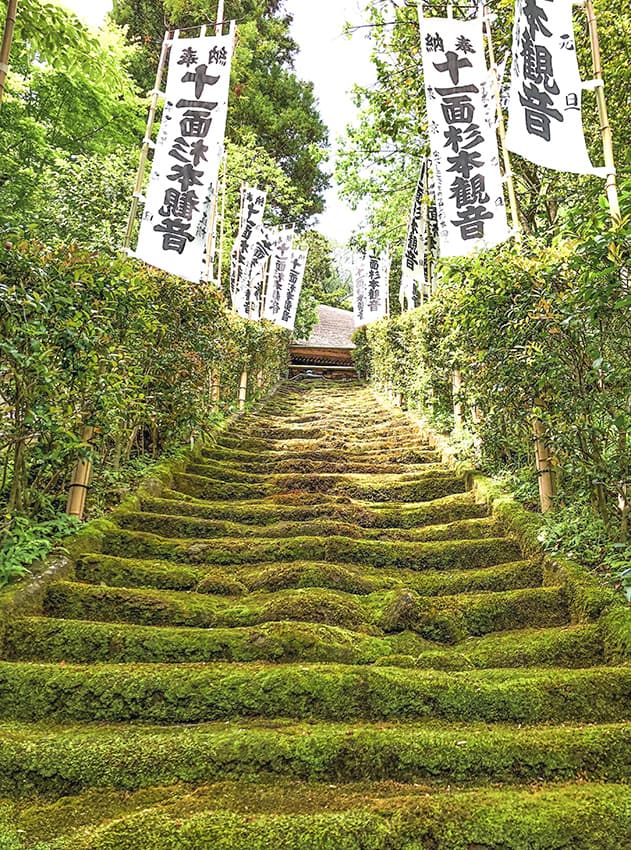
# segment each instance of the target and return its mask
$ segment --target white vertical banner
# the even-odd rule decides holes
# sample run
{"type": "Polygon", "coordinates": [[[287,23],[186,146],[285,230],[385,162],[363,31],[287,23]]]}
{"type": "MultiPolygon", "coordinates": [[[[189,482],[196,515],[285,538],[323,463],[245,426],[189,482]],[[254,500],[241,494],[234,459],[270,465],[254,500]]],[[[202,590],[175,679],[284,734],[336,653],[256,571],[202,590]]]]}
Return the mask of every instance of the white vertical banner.
{"type": "Polygon", "coordinates": [[[292,251],[294,232],[293,228],[280,231],[276,240],[271,262],[270,273],[263,314],[263,318],[274,322],[282,312],[289,283],[291,268],[292,251]]]}
{"type": "Polygon", "coordinates": [[[288,285],[285,293],[283,307],[281,314],[275,320],[278,325],[287,329],[293,331],[295,324],[299,300],[302,288],[308,255],[308,251],[302,251],[292,250],[291,255],[288,285]]]}
{"type": "Polygon", "coordinates": [[[354,255],[352,259],[353,301],[353,309],[355,326],[360,327],[366,324],[367,306],[368,270],[368,261],[366,255],[354,255]]]}
{"type": "Polygon", "coordinates": [[[513,33],[511,84],[507,136],[507,148],[536,164],[560,171],[584,174],[599,174],[602,170],[593,168],[585,144],[581,107],[582,84],[577,61],[572,15],[572,0],[517,0],[513,33]]]}
{"type": "Polygon", "coordinates": [[[430,140],[434,167],[436,203],[441,256],[465,256],[480,248],[489,248],[507,239],[509,235],[496,131],[496,104],[485,59],[481,18],[467,21],[454,19],[425,18],[419,6],[419,15],[430,140]]]}
{"type": "Polygon", "coordinates": [[[260,314],[266,264],[274,249],[276,235],[270,228],[260,227],[252,233],[251,246],[248,256],[248,261],[233,299],[233,305],[238,314],[245,318],[258,321],[260,314]]]}
{"type": "Polygon", "coordinates": [[[241,205],[239,231],[231,256],[230,288],[233,299],[233,307],[236,292],[248,268],[254,240],[253,236],[262,225],[267,196],[266,192],[250,187],[244,187],[241,192],[241,205]]]}
{"type": "Polygon", "coordinates": [[[368,268],[368,274],[366,294],[366,312],[365,319],[366,323],[377,321],[387,316],[389,312],[389,284],[390,260],[388,254],[379,254],[375,251],[370,251],[367,258],[368,268]]]}
{"type": "Polygon", "coordinates": [[[210,205],[217,189],[224,139],[234,38],[233,34],[226,36],[174,40],[171,49],[163,117],[157,140],[150,180],[141,223],[136,256],[148,263],[192,282],[200,282],[204,266],[210,205]]]}
{"type": "Polygon", "coordinates": [[[402,277],[399,295],[401,310],[417,308],[421,302],[421,292],[425,290],[425,256],[428,226],[428,206],[426,198],[428,160],[424,158],[422,164],[419,178],[413,200],[402,263],[402,277]]]}

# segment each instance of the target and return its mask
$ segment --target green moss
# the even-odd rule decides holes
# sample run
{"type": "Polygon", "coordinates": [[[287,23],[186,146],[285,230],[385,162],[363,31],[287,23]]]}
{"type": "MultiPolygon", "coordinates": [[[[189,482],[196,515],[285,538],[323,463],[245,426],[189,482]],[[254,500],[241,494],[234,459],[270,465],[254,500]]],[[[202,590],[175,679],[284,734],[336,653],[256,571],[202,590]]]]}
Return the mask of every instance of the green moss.
{"type": "Polygon", "coordinates": [[[161,666],[93,665],[86,667],[13,663],[0,663],[0,717],[30,721],[45,719],[125,722],[133,720],[173,724],[246,716],[338,720],[364,719],[376,721],[433,718],[531,723],[579,721],[589,723],[627,720],[631,693],[631,668],[591,668],[587,670],[488,670],[448,673],[394,668],[247,664],[161,666]]]}
{"type": "Polygon", "coordinates": [[[376,626],[389,633],[411,628],[426,639],[446,643],[456,643],[468,635],[478,635],[525,626],[543,626],[562,625],[569,620],[562,590],[551,588],[529,588],[511,591],[428,598],[409,590],[394,592],[377,592],[361,596],[324,588],[283,589],[272,593],[258,593],[238,598],[134,588],[114,588],[60,581],[49,587],[43,608],[48,616],[98,621],[127,622],[142,625],[161,625],[215,628],[253,625],[276,620],[291,620],[338,625],[363,631],[372,630],[376,626]]]}
{"type": "Polygon", "coordinates": [[[261,724],[250,725],[242,722],[187,729],[89,727],[31,735],[15,732],[5,737],[0,748],[0,790],[7,795],[54,791],[58,796],[94,787],[134,790],[152,785],[183,781],[199,783],[257,775],[285,776],[303,780],[342,782],[359,780],[417,782],[440,778],[456,783],[486,780],[510,782],[591,779],[625,780],[630,766],[627,733],[623,723],[591,727],[572,726],[534,729],[489,728],[479,725],[382,727],[282,724],[277,727],[261,724]]]}
{"type": "Polygon", "coordinates": [[[212,784],[192,792],[184,786],[163,787],[124,794],[88,792],[47,805],[34,805],[19,812],[17,824],[33,840],[69,835],[67,847],[118,850],[125,846],[164,848],[171,836],[179,848],[207,846],[229,848],[306,848],[318,850],[414,850],[426,846],[438,850],[478,850],[501,846],[505,850],[556,850],[564,845],[575,850],[621,850],[628,830],[630,790],[626,786],[583,783],[500,790],[455,791],[441,796],[426,786],[356,783],[331,788],[324,784],[277,780],[273,785],[267,781],[212,784]],[[182,824],[195,817],[195,843],[183,845],[182,824]],[[147,845],[147,837],[154,834],[156,822],[169,832],[158,835],[157,842],[147,845]],[[94,824],[104,825],[94,833],[94,824]]]}

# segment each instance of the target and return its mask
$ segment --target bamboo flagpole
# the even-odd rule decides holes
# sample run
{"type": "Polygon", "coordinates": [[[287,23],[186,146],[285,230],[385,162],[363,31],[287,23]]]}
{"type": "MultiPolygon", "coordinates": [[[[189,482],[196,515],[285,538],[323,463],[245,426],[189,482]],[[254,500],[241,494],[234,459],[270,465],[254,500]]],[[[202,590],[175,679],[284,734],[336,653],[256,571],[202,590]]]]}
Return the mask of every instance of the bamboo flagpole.
{"type": "MultiPolygon", "coordinates": [[[[86,501],[92,473],[92,465],[90,461],[85,459],[78,459],[75,464],[69,489],[66,511],[68,515],[74,516],[81,520],[84,514],[86,501]]],[[[88,447],[93,438],[95,430],[92,426],[86,426],[82,429],[81,436],[81,442],[88,447]]]]}
{"type": "Polygon", "coordinates": [[[492,23],[496,16],[492,16],[488,6],[483,6],[483,22],[488,48],[491,77],[497,112],[497,132],[499,139],[508,197],[515,240],[519,244],[522,239],[522,230],[519,215],[519,211],[515,187],[514,175],[510,155],[506,143],[506,127],[502,108],[500,83],[499,74],[492,35],[492,23]]]}
{"type": "Polygon", "coordinates": [[[124,241],[124,249],[129,251],[131,244],[134,226],[140,202],[142,198],[142,192],[146,167],[148,162],[149,152],[155,145],[151,138],[156,118],[159,100],[162,95],[160,90],[171,46],[174,40],[178,38],[179,33],[177,29],[174,33],[166,32],[164,37],[156,76],[154,89],[150,92],[151,100],[145,135],[142,146],[140,160],[124,241]]]}
{"type": "Polygon", "coordinates": [[[11,48],[17,15],[18,0],[8,0],[7,9],[1,47],[0,48],[0,105],[2,104],[4,93],[6,77],[9,70],[9,61],[11,48]]]}
{"type": "Polygon", "coordinates": [[[607,174],[606,179],[606,191],[612,219],[615,225],[622,221],[617,185],[613,141],[613,136],[609,120],[604,85],[600,44],[596,16],[592,0],[585,0],[592,57],[594,79],[605,165],[607,174]]]}

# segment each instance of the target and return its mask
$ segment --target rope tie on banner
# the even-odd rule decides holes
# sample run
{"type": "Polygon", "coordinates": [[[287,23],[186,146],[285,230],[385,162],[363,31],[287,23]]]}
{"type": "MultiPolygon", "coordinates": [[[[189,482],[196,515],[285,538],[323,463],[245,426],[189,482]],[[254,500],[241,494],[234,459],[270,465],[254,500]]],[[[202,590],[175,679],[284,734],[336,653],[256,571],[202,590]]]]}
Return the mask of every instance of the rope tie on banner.
{"type": "Polygon", "coordinates": [[[594,91],[599,88],[604,88],[605,84],[604,79],[600,78],[595,78],[597,79],[593,79],[582,81],[581,88],[588,91],[594,91]]]}
{"type": "Polygon", "coordinates": [[[147,92],[147,96],[154,96],[166,99],[166,94],[158,89],[155,89],[155,88],[147,92]]]}
{"type": "Polygon", "coordinates": [[[150,148],[150,149],[155,150],[156,146],[156,144],[153,140],[146,136],[143,140],[143,145],[145,145],[150,148]]]}

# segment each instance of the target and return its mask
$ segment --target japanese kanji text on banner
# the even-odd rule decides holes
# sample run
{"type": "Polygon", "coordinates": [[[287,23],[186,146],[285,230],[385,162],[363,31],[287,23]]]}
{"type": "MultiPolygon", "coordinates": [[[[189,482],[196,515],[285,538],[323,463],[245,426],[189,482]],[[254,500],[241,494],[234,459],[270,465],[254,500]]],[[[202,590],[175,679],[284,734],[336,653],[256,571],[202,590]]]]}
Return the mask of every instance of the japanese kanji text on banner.
{"type": "Polygon", "coordinates": [[[425,200],[427,179],[427,160],[424,158],[414,197],[411,211],[402,263],[402,278],[399,298],[402,309],[412,309],[419,306],[426,283],[425,269],[424,265],[428,226],[428,206],[425,200]]]}
{"type": "Polygon", "coordinates": [[[140,231],[136,255],[146,262],[193,282],[199,282],[202,275],[206,245],[210,205],[218,183],[218,176],[224,141],[233,45],[233,35],[192,39],[175,39],[172,44],[163,117],[157,140],[151,176],[140,231]]]}
{"type": "Polygon", "coordinates": [[[284,298],[282,313],[275,318],[275,323],[280,326],[293,331],[295,324],[299,300],[301,292],[306,268],[308,251],[292,250],[291,255],[288,283],[284,298]]]}
{"type": "Polygon", "coordinates": [[[429,131],[434,167],[440,250],[441,256],[464,256],[479,248],[487,248],[499,244],[509,237],[496,132],[496,104],[485,60],[481,18],[470,21],[424,17],[419,9],[429,131]]]}
{"type": "Polygon", "coordinates": [[[585,145],[581,109],[581,82],[573,33],[572,0],[517,0],[513,38],[511,89],[507,135],[507,148],[534,163],[557,170],[585,174],[599,173],[593,168],[585,145]]]}
{"type": "Polygon", "coordinates": [[[380,320],[388,315],[389,301],[389,284],[390,260],[387,254],[378,255],[374,252],[353,258],[353,307],[355,326],[359,327],[380,320]]]}

